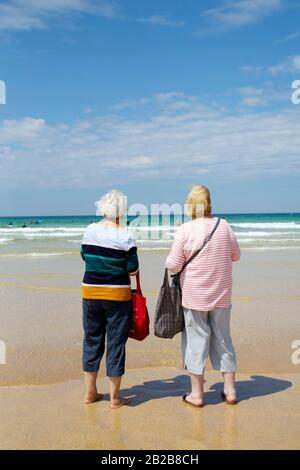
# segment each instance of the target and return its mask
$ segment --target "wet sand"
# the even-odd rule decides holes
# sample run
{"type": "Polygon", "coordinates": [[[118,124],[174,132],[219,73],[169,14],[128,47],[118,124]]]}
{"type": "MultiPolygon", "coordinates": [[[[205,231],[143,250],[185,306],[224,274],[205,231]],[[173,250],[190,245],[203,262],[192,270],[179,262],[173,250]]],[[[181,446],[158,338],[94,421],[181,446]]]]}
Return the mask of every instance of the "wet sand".
{"type": "MultiPolygon", "coordinates": [[[[127,373],[124,383],[125,395],[134,395],[132,405],[116,412],[109,411],[107,401],[86,407],[81,404],[83,389],[81,378],[81,345],[82,339],[80,285],[83,267],[79,257],[73,256],[44,259],[2,259],[0,279],[0,339],[5,341],[7,349],[7,365],[0,365],[0,448],[33,448],[142,449],[271,448],[299,448],[296,426],[300,423],[299,377],[300,365],[292,364],[292,342],[300,338],[300,294],[299,290],[300,256],[296,251],[270,252],[244,252],[242,260],[234,266],[235,281],[232,318],[232,334],[237,353],[241,403],[233,411],[219,402],[218,393],[207,392],[207,405],[202,414],[186,408],[180,401],[180,396],[189,389],[181,365],[179,336],[172,340],[161,340],[152,335],[144,342],[129,341],[127,352],[127,373]],[[175,383],[164,382],[175,377],[175,383]]],[[[165,253],[141,253],[142,283],[152,319],[159,286],[162,282],[165,253]]],[[[207,388],[221,380],[219,376],[208,367],[207,388]]],[[[102,366],[101,377],[106,372],[102,366]]]]}
{"type": "Polygon", "coordinates": [[[106,394],[103,401],[90,405],[83,405],[81,401],[83,390],[81,381],[73,380],[47,386],[5,387],[0,390],[0,411],[1,415],[0,428],[0,449],[107,449],[111,450],[164,449],[187,449],[191,450],[222,449],[300,449],[299,434],[300,410],[300,374],[268,376],[258,375],[251,377],[239,373],[238,384],[240,403],[236,406],[225,405],[220,399],[221,384],[219,373],[208,372],[206,387],[206,406],[202,409],[194,409],[182,403],[181,398],[188,388],[188,379],[180,369],[172,368],[149,369],[130,370],[124,379],[123,396],[131,399],[130,405],[114,411],[109,410],[106,379],[103,383],[102,391],[106,394]]]}

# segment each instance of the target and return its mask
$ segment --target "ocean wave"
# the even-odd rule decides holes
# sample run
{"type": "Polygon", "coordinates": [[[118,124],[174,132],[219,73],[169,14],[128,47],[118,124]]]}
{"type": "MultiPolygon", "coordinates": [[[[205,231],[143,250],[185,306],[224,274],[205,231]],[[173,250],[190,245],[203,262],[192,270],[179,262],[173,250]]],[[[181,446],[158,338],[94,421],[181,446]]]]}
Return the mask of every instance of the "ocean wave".
{"type": "Polygon", "coordinates": [[[254,223],[247,222],[235,223],[233,222],[229,224],[233,227],[240,228],[244,228],[265,229],[291,229],[291,228],[295,229],[300,230],[300,223],[292,222],[280,223],[282,222],[252,222],[254,223]]]}
{"type": "Polygon", "coordinates": [[[85,229],[84,227],[56,227],[52,226],[54,227],[27,227],[5,228],[0,228],[0,233],[34,233],[53,232],[69,232],[84,233],[85,229]]]}
{"type": "Polygon", "coordinates": [[[150,240],[144,239],[146,240],[141,239],[137,239],[136,241],[138,245],[143,244],[147,244],[151,243],[156,244],[169,244],[173,241],[171,240],[155,240],[148,239],[150,240]]]}
{"type": "Polygon", "coordinates": [[[3,244],[11,242],[15,240],[14,238],[0,238],[0,244],[3,244]]]}
{"type": "Polygon", "coordinates": [[[163,225],[159,226],[159,225],[154,226],[150,225],[134,226],[133,225],[129,227],[130,231],[134,232],[135,231],[159,231],[173,231],[177,229],[179,227],[177,226],[167,225],[163,225]]]}
{"type": "Polygon", "coordinates": [[[169,252],[169,247],[165,247],[159,246],[157,247],[140,247],[140,252],[161,252],[161,251],[165,252],[169,252]]]}
{"type": "Polygon", "coordinates": [[[253,246],[255,247],[247,247],[243,248],[243,251],[273,251],[292,250],[299,250],[299,246],[261,246],[257,247],[253,246]]]}
{"type": "Polygon", "coordinates": [[[300,233],[296,231],[291,231],[287,232],[279,231],[275,232],[271,231],[267,232],[268,231],[261,231],[257,230],[259,231],[254,231],[236,232],[236,236],[239,238],[248,237],[254,237],[252,238],[261,237],[267,237],[286,236],[290,236],[292,235],[300,237],[300,233]]]}
{"type": "MultiPolygon", "coordinates": [[[[27,227],[9,227],[11,228],[0,227],[0,235],[15,234],[33,235],[44,234],[65,234],[67,237],[70,233],[79,235],[84,233],[85,227],[54,226],[46,227],[35,227],[29,226],[27,227]]],[[[300,231],[300,223],[294,222],[231,222],[230,226],[240,229],[251,229],[256,231],[267,230],[293,230],[300,231]]],[[[137,232],[170,232],[174,233],[178,228],[177,225],[165,224],[167,225],[140,225],[132,225],[129,227],[130,231],[137,232]]]]}
{"type": "Polygon", "coordinates": [[[32,240],[40,238],[45,239],[57,238],[76,237],[78,236],[78,233],[66,232],[63,233],[59,232],[55,232],[51,233],[47,232],[46,234],[37,233],[33,234],[25,234],[23,238],[28,240],[32,240]]]}
{"type": "MultiPolygon", "coordinates": [[[[9,244],[10,251],[19,251],[28,252],[20,255],[14,253],[11,255],[5,254],[1,257],[43,258],[69,255],[70,253],[63,250],[76,250],[76,245],[80,246],[81,237],[85,230],[85,227],[64,225],[64,222],[58,222],[59,226],[49,226],[45,227],[37,226],[0,228],[0,243],[5,250],[8,251],[6,244],[9,244]],[[46,252],[36,252],[44,249],[46,252]],[[57,250],[57,252],[51,252],[51,250],[57,250]],[[34,250],[33,254],[29,250],[34,250]]],[[[259,250],[280,249],[289,249],[300,248],[300,224],[294,221],[286,222],[274,222],[266,221],[248,222],[232,222],[231,225],[235,232],[238,241],[243,249],[259,250]]],[[[161,226],[157,224],[149,226],[145,225],[137,226],[131,225],[129,228],[136,240],[139,249],[146,251],[165,250],[169,248],[174,238],[174,234],[179,226],[171,225],[167,220],[167,224],[161,226]]]]}
{"type": "Polygon", "coordinates": [[[268,241],[268,243],[276,244],[277,243],[298,243],[300,248],[300,239],[299,237],[297,238],[273,238],[275,239],[269,238],[266,240],[266,238],[244,238],[240,240],[238,238],[238,240],[240,244],[249,243],[266,243],[266,241],[268,241]]]}
{"type": "Polygon", "coordinates": [[[46,258],[62,256],[69,256],[78,255],[78,253],[76,252],[54,252],[50,253],[38,252],[33,252],[29,253],[13,253],[2,255],[0,255],[0,258],[46,258]]]}

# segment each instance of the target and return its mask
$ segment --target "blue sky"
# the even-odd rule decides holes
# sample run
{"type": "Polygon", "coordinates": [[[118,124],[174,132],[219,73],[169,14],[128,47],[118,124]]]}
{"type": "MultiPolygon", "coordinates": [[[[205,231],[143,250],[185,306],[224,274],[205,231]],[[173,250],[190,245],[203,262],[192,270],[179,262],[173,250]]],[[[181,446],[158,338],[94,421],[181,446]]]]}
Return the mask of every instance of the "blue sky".
{"type": "Polygon", "coordinates": [[[300,79],[300,3],[292,0],[150,0],[95,1],[91,0],[8,0],[0,2],[0,79],[5,81],[7,89],[7,103],[0,106],[0,215],[71,214],[93,213],[93,202],[104,192],[114,187],[123,189],[129,196],[130,202],[182,202],[191,184],[206,184],[211,188],[215,210],[223,212],[300,211],[299,189],[300,185],[300,106],[291,103],[292,82],[300,79]]]}

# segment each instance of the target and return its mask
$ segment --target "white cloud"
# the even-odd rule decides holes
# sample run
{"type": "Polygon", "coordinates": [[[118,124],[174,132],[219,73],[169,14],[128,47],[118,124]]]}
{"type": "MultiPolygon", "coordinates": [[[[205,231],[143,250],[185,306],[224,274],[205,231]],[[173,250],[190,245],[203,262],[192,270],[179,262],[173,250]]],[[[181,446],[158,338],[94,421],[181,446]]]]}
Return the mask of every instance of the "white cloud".
{"type": "Polygon", "coordinates": [[[276,76],[283,73],[290,72],[291,70],[291,65],[292,65],[290,60],[287,60],[287,61],[266,67],[266,71],[270,73],[271,75],[276,76]]]}
{"type": "Polygon", "coordinates": [[[266,69],[271,75],[276,76],[283,73],[292,73],[300,71],[300,55],[295,55],[297,56],[291,56],[282,62],[275,65],[268,66],[266,69]]]}
{"type": "Polygon", "coordinates": [[[204,11],[202,16],[209,24],[196,34],[200,35],[211,34],[216,33],[257,23],[266,17],[284,8],[286,4],[286,0],[223,0],[218,7],[204,11]]]}
{"type": "Polygon", "coordinates": [[[46,122],[42,119],[25,118],[21,120],[5,120],[1,122],[1,136],[4,140],[4,142],[8,142],[12,139],[14,140],[16,133],[18,134],[20,141],[27,143],[26,142],[38,137],[39,132],[44,130],[46,126],[46,122]]]}
{"type": "Polygon", "coordinates": [[[142,107],[146,105],[150,102],[149,98],[143,97],[145,98],[135,99],[137,100],[131,99],[123,100],[112,107],[112,109],[119,110],[133,109],[135,108],[142,107]]]}
{"type": "Polygon", "coordinates": [[[238,89],[238,91],[242,98],[242,104],[246,106],[254,107],[258,106],[262,106],[266,105],[267,101],[267,97],[266,90],[260,88],[250,87],[242,87],[238,89]]]}
{"type": "Polygon", "coordinates": [[[275,102],[283,102],[287,103],[290,99],[290,90],[275,89],[273,83],[265,82],[261,88],[251,86],[241,87],[237,89],[237,91],[241,98],[241,104],[248,107],[264,107],[275,102]]]}
{"type": "Polygon", "coordinates": [[[300,55],[296,56],[295,55],[292,59],[292,65],[295,71],[300,71],[300,55]]]}
{"type": "Polygon", "coordinates": [[[261,75],[267,73],[273,76],[277,76],[281,74],[288,73],[294,73],[300,71],[300,55],[293,55],[295,56],[290,56],[278,64],[265,66],[259,66],[245,65],[241,67],[241,71],[248,73],[253,73],[257,75],[261,75]]]}
{"type": "MultiPolygon", "coordinates": [[[[180,102],[187,105],[179,109],[173,106],[178,100],[177,96],[170,98],[163,105],[158,104],[156,96],[151,98],[154,111],[151,116],[132,119],[124,118],[115,114],[94,118],[88,115],[80,123],[50,125],[42,119],[26,118],[18,120],[7,120],[0,122],[0,162],[1,168],[0,181],[3,187],[70,187],[75,188],[98,187],[102,180],[111,185],[147,180],[155,177],[163,179],[178,178],[191,180],[196,173],[219,178],[229,177],[235,179],[250,175],[291,174],[300,173],[299,157],[300,139],[299,127],[300,107],[294,106],[288,109],[257,113],[253,110],[246,113],[225,110],[220,107],[203,106],[196,97],[181,95],[180,102]]],[[[250,89],[243,89],[240,94],[260,100],[260,95],[250,89]]]]}
{"type": "Polygon", "coordinates": [[[122,110],[142,108],[146,106],[155,105],[162,107],[166,106],[170,109],[181,108],[186,108],[190,106],[190,102],[194,102],[197,98],[193,96],[188,96],[183,93],[179,92],[162,92],[154,95],[151,100],[149,97],[144,97],[137,99],[131,99],[123,100],[112,107],[113,110],[122,111],[122,110]]]}
{"type": "Polygon", "coordinates": [[[294,32],[289,35],[282,38],[280,38],[274,41],[277,44],[288,42],[292,41],[300,37],[300,32],[294,32]]]}
{"type": "Polygon", "coordinates": [[[157,93],[155,96],[156,99],[158,103],[164,104],[169,101],[173,100],[175,98],[181,98],[185,96],[184,93],[175,91],[173,92],[169,92],[157,93]]]}
{"type": "Polygon", "coordinates": [[[149,24],[155,26],[161,26],[180,27],[182,26],[186,23],[182,21],[177,21],[170,19],[168,15],[154,15],[144,18],[139,18],[138,21],[141,22],[149,24]]]}
{"type": "Polygon", "coordinates": [[[89,14],[93,14],[109,18],[114,18],[118,16],[118,2],[107,0],[20,0],[6,0],[0,4],[0,30],[27,30],[46,27],[48,19],[61,15],[68,15],[76,13],[89,14]]]}
{"type": "MultiPolygon", "coordinates": [[[[119,0],[5,0],[0,5],[0,30],[28,30],[47,27],[50,20],[60,15],[89,14],[114,19],[119,19],[124,18],[120,13],[119,0]]],[[[156,26],[180,27],[186,24],[182,21],[173,20],[167,15],[158,14],[143,18],[137,18],[136,21],[156,26]]]]}
{"type": "Polygon", "coordinates": [[[244,65],[240,67],[240,69],[241,71],[247,73],[253,73],[257,75],[261,74],[263,71],[263,67],[250,65],[244,65]]]}

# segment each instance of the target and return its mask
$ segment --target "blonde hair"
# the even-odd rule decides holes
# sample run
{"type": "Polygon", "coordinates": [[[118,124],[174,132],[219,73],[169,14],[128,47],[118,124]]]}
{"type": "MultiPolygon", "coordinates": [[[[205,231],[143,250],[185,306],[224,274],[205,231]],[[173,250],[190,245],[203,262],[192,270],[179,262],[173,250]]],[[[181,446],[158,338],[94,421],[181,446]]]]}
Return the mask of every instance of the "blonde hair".
{"type": "Polygon", "coordinates": [[[197,185],[193,187],[187,197],[186,204],[187,213],[193,218],[203,217],[207,217],[211,216],[212,209],[211,208],[211,203],[210,192],[208,188],[204,186],[197,185]]]}
{"type": "Polygon", "coordinates": [[[99,200],[95,202],[97,209],[96,215],[102,215],[111,219],[118,219],[124,217],[127,211],[127,199],[125,195],[121,192],[116,190],[112,190],[107,193],[99,200]]]}

